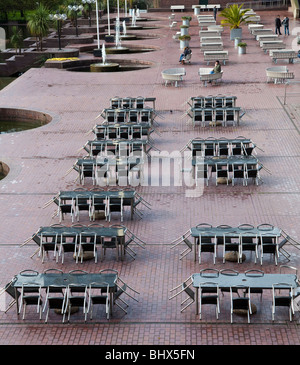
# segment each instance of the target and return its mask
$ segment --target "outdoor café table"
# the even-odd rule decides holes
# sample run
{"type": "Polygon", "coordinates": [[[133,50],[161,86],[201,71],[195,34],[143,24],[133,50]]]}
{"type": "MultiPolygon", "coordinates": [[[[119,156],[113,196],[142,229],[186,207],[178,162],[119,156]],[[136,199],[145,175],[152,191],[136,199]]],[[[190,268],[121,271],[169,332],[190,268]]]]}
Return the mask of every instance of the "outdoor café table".
{"type": "MultiPolygon", "coordinates": [[[[93,177],[95,172],[94,169],[96,166],[101,168],[105,166],[108,168],[111,167],[125,166],[129,167],[131,165],[140,165],[144,163],[143,158],[139,156],[134,156],[136,155],[125,157],[116,157],[112,155],[108,156],[102,156],[82,158],[78,159],[75,163],[72,168],[79,173],[80,184],[83,184],[82,177],[85,171],[89,172],[88,176],[93,177]]],[[[107,170],[103,170],[104,173],[107,170]]]]}
{"type": "Polygon", "coordinates": [[[92,196],[95,195],[100,196],[113,198],[115,199],[119,198],[119,199],[123,198],[123,206],[130,206],[131,210],[131,221],[133,218],[134,210],[134,206],[136,195],[135,189],[130,190],[129,188],[125,190],[119,190],[121,191],[115,190],[101,190],[97,191],[97,190],[90,191],[86,190],[82,191],[83,190],[75,191],[61,191],[53,198],[53,202],[59,206],[61,200],[65,204],[73,205],[76,200],[76,196],[80,195],[80,197],[86,196],[87,199],[92,199],[92,196]]]}
{"type": "MultiPolygon", "coordinates": [[[[288,284],[294,289],[298,287],[297,278],[296,274],[264,274],[263,276],[249,275],[245,275],[244,273],[240,273],[237,275],[228,275],[220,273],[218,276],[216,273],[209,273],[205,274],[197,273],[192,275],[193,280],[192,284],[196,291],[195,297],[196,307],[196,315],[199,311],[199,289],[202,284],[207,282],[214,283],[218,285],[219,289],[229,289],[233,286],[245,286],[250,288],[250,294],[252,289],[272,289],[272,284],[283,283],[288,284]]],[[[287,286],[283,286],[283,288],[287,286]]]]}
{"type": "Polygon", "coordinates": [[[229,154],[228,153],[228,157],[232,151],[231,151],[230,147],[234,148],[236,146],[241,145],[245,148],[249,146],[255,147],[251,139],[243,138],[229,139],[225,138],[215,139],[212,138],[206,139],[197,138],[192,140],[191,143],[192,157],[196,156],[196,154],[200,152],[204,152],[206,146],[213,146],[214,152],[214,156],[218,156],[219,150],[219,146],[222,145],[227,145],[229,154]]]}
{"type": "Polygon", "coordinates": [[[128,129],[128,133],[131,137],[132,136],[134,128],[141,128],[141,130],[142,136],[146,136],[148,139],[153,130],[150,123],[149,122],[133,123],[128,122],[124,123],[118,123],[112,124],[105,122],[102,124],[95,125],[95,126],[92,130],[96,137],[96,141],[97,140],[102,138],[98,138],[99,132],[103,131],[104,129],[105,133],[105,139],[109,139],[107,134],[111,128],[115,128],[117,129],[119,134],[122,133],[122,129],[126,128],[128,129]]]}
{"type": "Polygon", "coordinates": [[[116,96],[110,99],[110,107],[113,108],[131,108],[133,107],[137,109],[142,109],[145,107],[145,103],[152,103],[152,106],[155,110],[155,104],[156,98],[154,97],[120,97],[116,96]]]}
{"type": "Polygon", "coordinates": [[[144,153],[148,154],[148,153],[151,148],[147,149],[148,141],[144,139],[133,139],[129,140],[119,139],[114,139],[110,140],[91,140],[87,141],[83,148],[87,153],[88,151],[89,156],[94,156],[99,154],[99,153],[107,151],[108,152],[111,150],[114,155],[114,152],[117,148],[116,154],[119,155],[123,152],[127,151],[126,156],[134,149],[134,146],[143,148],[144,153]]]}
{"type": "Polygon", "coordinates": [[[197,250],[197,240],[200,237],[210,237],[214,236],[217,239],[223,239],[224,235],[230,238],[236,238],[245,237],[254,238],[258,237],[262,234],[268,233],[268,237],[274,237],[276,245],[278,244],[278,240],[281,235],[281,229],[277,227],[272,227],[272,226],[267,229],[261,229],[254,227],[251,229],[245,229],[237,227],[226,227],[222,226],[216,227],[211,227],[203,225],[203,226],[199,225],[190,229],[191,235],[194,239],[193,245],[194,247],[194,259],[196,262],[197,250]]]}
{"type": "MultiPolygon", "coordinates": [[[[63,234],[71,234],[76,235],[79,237],[82,232],[87,233],[95,236],[96,242],[100,242],[100,237],[107,237],[109,238],[114,237],[118,237],[118,243],[121,249],[121,260],[123,259],[125,247],[124,248],[125,239],[126,227],[108,227],[86,226],[72,226],[70,227],[54,225],[55,226],[40,227],[38,231],[32,236],[32,240],[40,246],[42,237],[54,237],[57,235],[58,237],[63,234]]],[[[119,256],[117,249],[117,257],[119,256]]]]}
{"type": "Polygon", "coordinates": [[[221,157],[214,157],[210,158],[206,157],[200,157],[200,156],[192,159],[192,164],[193,168],[192,170],[193,176],[194,178],[195,174],[196,165],[201,164],[205,165],[208,167],[212,167],[218,165],[222,165],[224,166],[229,165],[233,166],[234,165],[256,165],[259,170],[261,167],[259,163],[257,158],[251,155],[242,155],[240,156],[226,156],[225,158],[221,157]]]}
{"type": "MultiPolygon", "coordinates": [[[[117,274],[111,273],[79,273],[49,273],[45,274],[41,273],[37,273],[37,275],[29,274],[22,274],[20,273],[14,277],[12,285],[15,291],[15,298],[18,298],[18,289],[21,289],[23,284],[28,284],[33,283],[46,289],[51,285],[63,286],[67,288],[71,284],[76,284],[89,286],[89,284],[94,283],[109,283],[110,301],[110,311],[112,314],[113,294],[117,286],[116,283],[117,278],[117,274]]],[[[17,311],[17,315],[19,311],[19,304],[17,299],[16,303],[17,311]]],[[[103,285],[104,290],[107,286],[103,285]]],[[[101,284],[99,287],[102,288],[101,284]]]]}
{"type": "Polygon", "coordinates": [[[111,123],[124,123],[132,121],[131,116],[133,116],[135,120],[138,124],[142,122],[149,122],[152,126],[154,115],[154,109],[150,108],[138,109],[126,109],[104,108],[100,114],[104,119],[104,122],[111,123]]]}

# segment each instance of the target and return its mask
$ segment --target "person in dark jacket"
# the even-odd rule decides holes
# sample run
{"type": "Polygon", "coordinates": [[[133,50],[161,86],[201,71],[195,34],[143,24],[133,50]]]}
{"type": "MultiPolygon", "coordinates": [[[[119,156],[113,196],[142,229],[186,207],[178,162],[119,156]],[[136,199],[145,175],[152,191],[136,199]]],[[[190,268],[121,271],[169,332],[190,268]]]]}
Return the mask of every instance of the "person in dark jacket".
{"type": "Polygon", "coordinates": [[[285,35],[289,35],[289,19],[287,16],[283,19],[282,24],[284,27],[284,29],[285,35]]]}
{"type": "Polygon", "coordinates": [[[275,20],[275,34],[277,34],[281,35],[281,31],[280,29],[282,24],[280,18],[279,14],[275,20]]]}

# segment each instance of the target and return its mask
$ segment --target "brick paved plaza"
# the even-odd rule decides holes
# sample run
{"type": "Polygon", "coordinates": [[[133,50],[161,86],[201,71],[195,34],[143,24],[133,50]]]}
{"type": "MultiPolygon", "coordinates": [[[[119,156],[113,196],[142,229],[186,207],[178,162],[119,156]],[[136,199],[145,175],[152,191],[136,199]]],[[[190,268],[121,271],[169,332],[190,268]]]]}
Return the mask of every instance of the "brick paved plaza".
{"type": "MultiPolygon", "coordinates": [[[[81,312],[73,314],[69,323],[62,324],[60,316],[51,312],[48,325],[40,321],[33,308],[29,308],[25,320],[17,317],[15,307],[4,314],[2,302],[10,299],[2,295],[0,318],[0,344],[5,345],[23,344],[28,345],[96,345],[298,345],[300,340],[299,311],[295,313],[294,320],[289,322],[287,308],[279,308],[273,323],[271,315],[271,292],[265,292],[261,301],[259,295],[253,293],[252,300],[258,308],[248,325],[246,317],[236,315],[231,325],[229,294],[221,295],[221,311],[217,321],[213,305],[204,308],[202,321],[195,313],[194,304],[180,314],[180,305],[183,295],[169,301],[170,290],[191,275],[206,267],[232,268],[243,272],[251,268],[263,269],[266,273],[279,273],[279,265],[288,263],[281,254],[278,267],[271,256],[265,255],[262,268],[249,254],[242,264],[230,262],[223,264],[221,250],[214,266],[210,254],[204,254],[201,266],[190,253],[182,261],[178,258],[183,246],[171,250],[171,242],[198,223],[205,222],[215,225],[226,224],[230,225],[270,223],[281,228],[297,241],[300,241],[299,214],[299,162],[300,150],[299,83],[287,86],[287,102],[284,106],[285,84],[266,83],[266,68],[272,66],[271,57],[262,51],[247,27],[243,25],[243,39],[248,45],[246,55],[239,55],[226,27],[222,35],[224,46],[229,52],[229,60],[223,67],[223,79],[221,83],[205,87],[199,82],[198,67],[206,67],[200,47],[198,23],[194,15],[190,27],[192,55],[192,63],[185,65],[186,75],[178,87],[163,85],[161,74],[163,69],[179,67],[180,43],[172,38],[181,23],[181,13],[176,11],[177,28],[169,29],[169,12],[141,14],[156,28],[136,32],[153,36],[145,40],[128,41],[121,44],[157,47],[157,51],[126,55],[108,55],[108,59],[129,59],[153,62],[152,67],[144,70],[113,73],[74,72],[47,68],[31,69],[0,92],[0,106],[44,111],[54,117],[52,122],[35,130],[0,135],[0,159],[10,167],[10,174],[0,182],[0,257],[1,271],[0,286],[4,287],[20,270],[31,269],[39,271],[55,267],[67,272],[78,268],[91,272],[106,268],[116,269],[124,280],[139,292],[138,302],[128,299],[128,311],[126,315],[115,306],[112,318],[107,322],[103,309],[99,308],[93,318],[85,323],[81,312]],[[93,260],[76,264],[71,256],[67,256],[63,265],[48,257],[42,265],[41,258],[34,254],[38,247],[33,241],[22,246],[23,242],[41,227],[58,223],[58,218],[52,216],[56,208],[54,204],[44,207],[45,203],[61,190],[72,190],[80,187],[75,171],[66,174],[78,157],[86,155],[81,148],[91,136],[86,133],[92,129],[101,110],[109,106],[109,98],[116,96],[135,96],[156,97],[158,134],[152,133],[154,146],[161,151],[179,151],[191,138],[212,136],[233,138],[239,136],[250,138],[258,145],[257,158],[271,173],[261,170],[262,184],[244,186],[240,183],[234,186],[209,184],[197,198],[186,197],[186,186],[138,186],[137,191],[152,205],[151,210],[141,208],[144,217],[131,220],[127,212],[122,223],[147,243],[146,249],[136,248],[137,255],[134,261],[127,255],[124,261],[116,261],[114,253],[108,250],[105,259],[95,264],[93,260]],[[186,101],[192,96],[217,94],[236,95],[237,105],[246,111],[239,126],[193,128],[185,114],[187,108],[186,101]]],[[[278,11],[258,12],[265,27],[272,28],[278,11]]],[[[290,49],[295,36],[293,30],[300,27],[299,20],[290,19],[290,37],[280,36],[290,49]]],[[[291,257],[289,265],[299,268],[299,250],[288,246],[291,257]]],[[[300,79],[299,60],[287,66],[295,75],[295,81],[300,79]]],[[[81,214],[80,224],[89,224],[88,215],[81,214]]],[[[116,214],[110,223],[120,223],[116,214]]],[[[67,216],[63,224],[70,225],[71,221],[67,216]]],[[[281,18],[288,13],[279,11],[281,18]]],[[[288,65],[286,59],[278,64],[288,65]]],[[[85,187],[92,188],[89,180],[85,187]]]]}

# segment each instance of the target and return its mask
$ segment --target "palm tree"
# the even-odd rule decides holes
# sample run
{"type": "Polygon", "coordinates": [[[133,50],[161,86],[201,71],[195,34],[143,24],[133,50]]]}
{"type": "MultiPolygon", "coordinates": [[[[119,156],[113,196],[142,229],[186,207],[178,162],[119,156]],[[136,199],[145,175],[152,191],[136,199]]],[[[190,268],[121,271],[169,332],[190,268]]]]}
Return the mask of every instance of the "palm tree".
{"type": "Polygon", "coordinates": [[[32,13],[33,14],[28,15],[28,19],[27,26],[32,35],[36,37],[37,41],[37,49],[40,49],[42,52],[42,38],[47,35],[48,35],[49,31],[50,24],[49,11],[43,4],[39,4],[38,8],[32,13]]]}
{"type": "MultiPolygon", "coordinates": [[[[240,29],[240,25],[244,23],[248,23],[247,19],[251,16],[247,15],[244,15],[251,9],[242,9],[242,8],[244,4],[238,6],[238,4],[234,4],[224,9],[220,12],[220,16],[225,18],[221,20],[221,25],[228,26],[229,26],[231,31],[236,29],[240,29]]],[[[232,36],[231,39],[233,39],[232,36]]]]}
{"type": "Polygon", "coordinates": [[[18,53],[18,49],[20,54],[21,54],[21,50],[23,43],[23,34],[21,29],[17,27],[14,26],[12,29],[12,35],[10,39],[10,41],[12,45],[15,49],[16,50],[16,54],[18,53]]]}

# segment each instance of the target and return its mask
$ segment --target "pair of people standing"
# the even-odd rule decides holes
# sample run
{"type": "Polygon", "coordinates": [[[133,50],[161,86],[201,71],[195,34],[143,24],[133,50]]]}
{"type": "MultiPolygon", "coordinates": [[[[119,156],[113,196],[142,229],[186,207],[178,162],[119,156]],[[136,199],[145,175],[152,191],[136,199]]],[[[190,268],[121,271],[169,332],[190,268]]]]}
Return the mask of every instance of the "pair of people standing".
{"type": "Polygon", "coordinates": [[[289,18],[287,16],[281,21],[279,14],[275,20],[275,33],[280,35],[282,34],[280,29],[283,24],[284,28],[285,35],[289,35],[289,18]]]}

